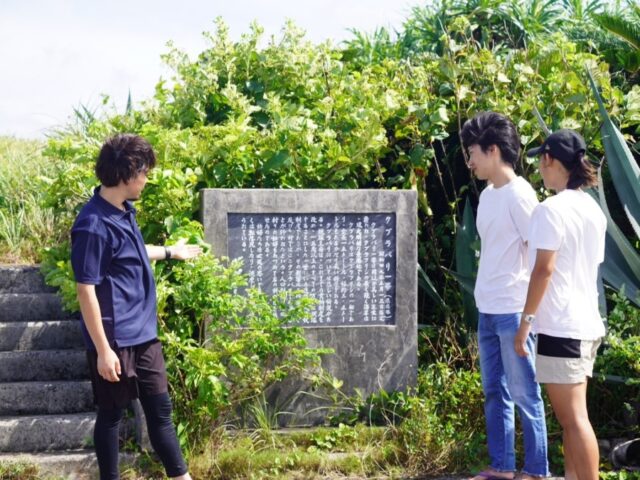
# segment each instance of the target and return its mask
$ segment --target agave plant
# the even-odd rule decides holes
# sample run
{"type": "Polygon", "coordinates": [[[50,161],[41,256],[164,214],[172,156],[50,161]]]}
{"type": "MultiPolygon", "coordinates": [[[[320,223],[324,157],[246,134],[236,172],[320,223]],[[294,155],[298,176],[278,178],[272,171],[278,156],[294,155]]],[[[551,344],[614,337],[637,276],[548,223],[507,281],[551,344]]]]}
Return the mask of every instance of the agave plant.
{"type": "MultiPolygon", "coordinates": [[[[600,131],[605,153],[606,163],[612,178],[614,187],[622,205],[625,213],[636,235],[640,238],[640,169],[622,134],[612,121],[607,112],[602,99],[591,72],[587,70],[588,77],[598,105],[602,123],[600,131]]],[[[608,209],[600,177],[600,185],[598,195],[598,199],[607,219],[607,232],[605,260],[601,269],[603,280],[616,289],[622,291],[629,300],[640,307],[640,255],[627,239],[612,219],[608,209]]]]}
{"type": "Polygon", "coordinates": [[[442,267],[455,278],[459,285],[463,309],[463,317],[466,329],[465,334],[467,335],[477,329],[478,311],[475,304],[474,295],[474,291],[477,274],[479,250],[479,238],[476,227],[472,208],[468,196],[463,211],[461,223],[457,223],[457,231],[455,239],[455,262],[456,271],[442,267]]]}
{"type": "Polygon", "coordinates": [[[455,242],[456,252],[456,262],[457,276],[461,282],[462,296],[464,311],[464,319],[468,331],[475,331],[477,326],[478,311],[475,305],[473,294],[469,280],[472,279],[474,286],[477,273],[478,235],[476,228],[473,211],[467,196],[462,218],[462,223],[458,225],[458,231],[455,242]]]}
{"type": "MultiPolygon", "coordinates": [[[[478,312],[475,305],[474,294],[475,283],[477,274],[479,250],[479,238],[471,205],[467,196],[461,222],[457,224],[457,231],[455,239],[455,271],[444,267],[441,267],[458,282],[463,306],[463,318],[465,325],[465,336],[477,329],[478,312]]],[[[432,281],[419,264],[418,266],[418,280],[420,286],[432,300],[436,304],[446,310],[450,309],[437,291],[432,281]]]]}

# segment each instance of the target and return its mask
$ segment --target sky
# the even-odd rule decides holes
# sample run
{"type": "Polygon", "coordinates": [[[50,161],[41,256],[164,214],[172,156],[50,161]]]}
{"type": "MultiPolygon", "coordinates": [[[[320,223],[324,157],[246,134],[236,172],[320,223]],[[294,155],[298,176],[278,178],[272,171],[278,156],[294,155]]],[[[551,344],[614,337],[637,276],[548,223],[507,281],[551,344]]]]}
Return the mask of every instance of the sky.
{"type": "Polygon", "coordinates": [[[45,138],[52,130],[68,123],[75,107],[85,106],[91,110],[99,109],[104,95],[108,95],[116,110],[124,110],[129,91],[134,103],[152,97],[155,85],[160,78],[169,79],[172,73],[161,61],[161,54],[168,52],[167,42],[172,41],[175,46],[194,58],[208,45],[201,32],[214,32],[214,19],[221,16],[229,27],[232,39],[237,39],[248,30],[253,20],[265,29],[264,38],[279,34],[288,18],[305,30],[310,41],[321,42],[330,39],[336,43],[351,37],[350,28],[371,32],[382,26],[398,31],[413,7],[425,3],[414,0],[95,0],[0,0],[0,134],[25,138],[45,138]]]}

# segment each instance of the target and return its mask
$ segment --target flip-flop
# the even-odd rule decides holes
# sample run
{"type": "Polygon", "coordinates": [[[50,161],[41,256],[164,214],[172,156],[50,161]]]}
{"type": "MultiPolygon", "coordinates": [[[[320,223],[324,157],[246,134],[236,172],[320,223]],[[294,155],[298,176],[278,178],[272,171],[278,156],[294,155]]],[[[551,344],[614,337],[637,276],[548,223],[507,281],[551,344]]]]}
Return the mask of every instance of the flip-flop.
{"type": "Polygon", "coordinates": [[[486,480],[514,480],[507,477],[497,476],[492,472],[486,471],[481,471],[470,478],[481,477],[486,480]]]}

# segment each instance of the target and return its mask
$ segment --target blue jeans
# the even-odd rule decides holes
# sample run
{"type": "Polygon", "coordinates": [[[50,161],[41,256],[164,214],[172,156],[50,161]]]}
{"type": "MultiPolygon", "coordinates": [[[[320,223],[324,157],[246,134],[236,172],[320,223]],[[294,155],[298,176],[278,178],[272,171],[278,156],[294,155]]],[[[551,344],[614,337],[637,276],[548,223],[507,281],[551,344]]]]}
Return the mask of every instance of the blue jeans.
{"type": "Polygon", "coordinates": [[[478,337],[482,383],[485,397],[485,413],[489,455],[491,460],[491,467],[498,471],[515,471],[515,429],[514,404],[518,409],[524,440],[524,465],[521,472],[534,476],[548,476],[547,437],[544,408],[539,384],[535,382],[534,358],[535,352],[533,335],[530,335],[527,341],[529,356],[522,358],[515,353],[514,339],[520,323],[521,313],[505,314],[479,314],[478,337]]]}

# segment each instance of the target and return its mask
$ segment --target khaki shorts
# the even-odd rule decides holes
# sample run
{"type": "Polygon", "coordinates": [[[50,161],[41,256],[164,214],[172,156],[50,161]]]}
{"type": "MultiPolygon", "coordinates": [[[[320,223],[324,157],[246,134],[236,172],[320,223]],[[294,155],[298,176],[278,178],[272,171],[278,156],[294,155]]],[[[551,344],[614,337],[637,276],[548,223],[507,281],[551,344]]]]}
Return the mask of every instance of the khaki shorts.
{"type": "Polygon", "coordinates": [[[592,374],[597,351],[602,339],[592,340],[582,340],[538,334],[536,341],[536,378],[537,383],[568,384],[584,383],[592,374]]]}

